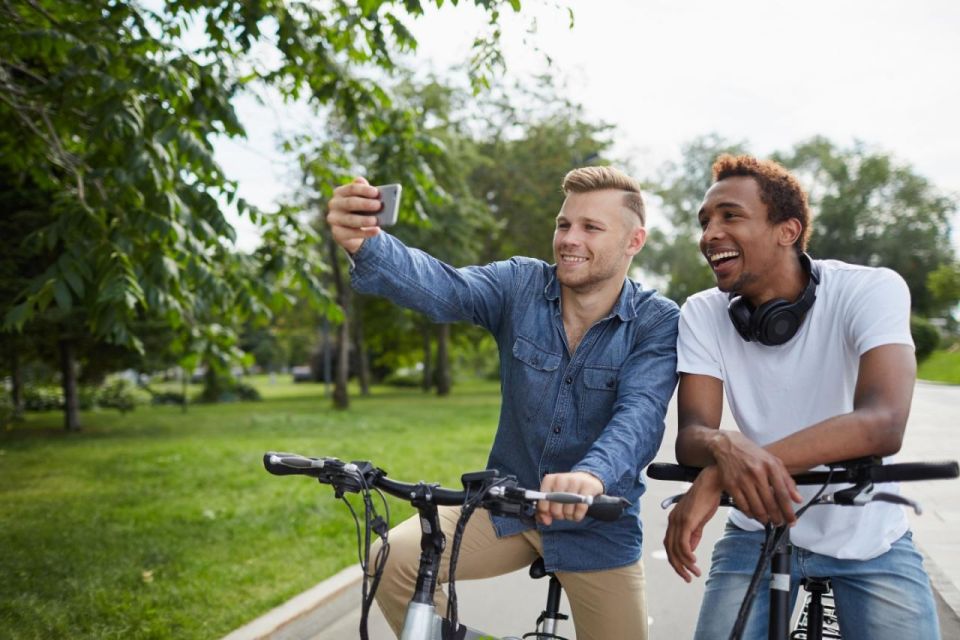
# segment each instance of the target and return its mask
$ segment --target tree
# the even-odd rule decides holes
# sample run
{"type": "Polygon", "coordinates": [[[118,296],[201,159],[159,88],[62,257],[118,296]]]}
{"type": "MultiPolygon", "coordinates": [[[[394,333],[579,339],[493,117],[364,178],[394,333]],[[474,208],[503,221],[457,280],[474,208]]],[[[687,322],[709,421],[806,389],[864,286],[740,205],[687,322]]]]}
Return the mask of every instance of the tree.
{"type": "MultiPolygon", "coordinates": [[[[230,102],[246,85],[263,81],[290,98],[307,97],[315,104],[330,105],[359,136],[381,128],[390,97],[376,85],[355,75],[358,68],[394,69],[393,54],[417,45],[400,15],[402,11],[415,18],[424,11],[419,0],[332,0],[319,4],[270,0],[255,3],[236,0],[168,0],[158,12],[133,3],[13,0],[0,7],[0,184],[18,199],[18,210],[32,218],[24,233],[5,240],[27,251],[12,278],[27,281],[14,297],[3,299],[6,333],[43,325],[58,337],[68,409],[64,418],[68,429],[79,428],[72,377],[76,369],[76,342],[82,337],[142,350],[141,326],[160,320],[178,332],[183,358],[198,349],[212,367],[239,356],[236,331],[248,318],[268,315],[276,305],[289,305],[291,291],[322,301],[315,257],[303,248],[316,246],[311,233],[290,210],[267,215],[236,199],[236,188],[212,159],[212,137],[244,135],[230,102]],[[264,247],[249,260],[239,259],[229,248],[235,234],[223,216],[224,204],[235,206],[263,229],[264,247]],[[203,44],[188,50],[181,37],[191,25],[202,28],[203,44]],[[277,55],[265,55],[256,47],[271,47],[277,55]]],[[[478,39],[477,82],[483,84],[484,70],[498,63],[496,24],[502,4],[519,10],[519,1],[474,0],[491,17],[490,35],[478,39]]]]}
{"type": "Polygon", "coordinates": [[[957,210],[957,200],[942,193],[911,167],[882,152],[858,142],[849,148],[839,148],[827,139],[816,137],[796,145],[790,152],[774,155],[776,159],[797,173],[808,192],[813,218],[810,251],[818,258],[834,258],[864,265],[889,267],[904,277],[910,289],[913,311],[926,315],[939,311],[937,301],[927,286],[928,276],[940,266],[954,262],[954,252],[950,242],[950,219],[957,210]]]}
{"type": "Polygon", "coordinates": [[[929,274],[927,278],[927,288],[931,296],[933,307],[937,312],[952,318],[951,312],[960,301],[960,263],[953,262],[943,264],[929,274]]]}
{"type": "Polygon", "coordinates": [[[482,108],[484,125],[476,136],[477,143],[469,179],[470,187],[492,212],[497,227],[484,246],[482,256],[485,261],[517,255],[534,257],[553,262],[551,231],[564,197],[560,187],[563,176],[573,168],[591,164],[607,164],[603,157],[611,147],[610,124],[588,122],[580,104],[562,97],[550,77],[541,77],[532,90],[520,87],[500,89],[503,95],[482,108]]]}
{"type": "MultiPolygon", "coordinates": [[[[471,143],[450,123],[448,111],[453,90],[434,81],[419,83],[407,78],[394,88],[396,106],[384,114],[382,125],[369,136],[356,136],[345,121],[331,114],[325,132],[312,136],[302,136],[290,142],[288,147],[298,149],[304,180],[303,202],[317,202],[321,213],[325,208],[322,203],[331,195],[333,186],[351,180],[354,167],[361,167],[372,184],[399,182],[404,186],[399,225],[390,231],[413,246],[430,247],[431,253],[448,262],[468,261],[475,256],[489,222],[488,213],[472,195],[466,183],[465,156],[471,143]]],[[[336,268],[332,285],[339,293],[341,319],[339,340],[341,357],[346,360],[346,352],[342,345],[347,338],[346,328],[352,322],[360,332],[363,314],[354,313],[342,274],[346,268],[336,268]]],[[[449,393],[449,374],[446,357],[437,360],[440,393],[449,393]]],[[[445,353],[446,329],[438,333],[441,354],[445,353]]],[[[340,259],[338,251],[330,251],[331,264],[340,259]]],[[[345,377],[338,386],[338,393],[345,394],[345,377]]],[[[430,349],[428,340],[424,355],[430,349]]]]}

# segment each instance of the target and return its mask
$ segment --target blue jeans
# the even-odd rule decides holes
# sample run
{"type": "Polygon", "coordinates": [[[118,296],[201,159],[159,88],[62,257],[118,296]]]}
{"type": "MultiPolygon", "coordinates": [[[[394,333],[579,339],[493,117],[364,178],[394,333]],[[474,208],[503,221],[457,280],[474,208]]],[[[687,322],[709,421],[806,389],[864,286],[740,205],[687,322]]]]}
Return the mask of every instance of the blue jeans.
{"type": "MultiPolygon", "coordinates": [[[[866,561],[837,559],[793,546],[791,557],[791,603],[795,602],[801,577],[825,577],[831,580],[843,640],[940,640],[939,625],[929,579],[922,566],[922,558],[912,543],[912,535],[908,530],[886,553],[866,561]]],[[[695,640],[727,640],[734,625],[739,608],[753,573],[764,537],[764,531],[745,531],[728,523],[724,534],[715,547],[695,635],[695,640]]],[[[742,638],[749,640],[759,640],[768,638],[770,569],[767,565],[742,638]]]]}

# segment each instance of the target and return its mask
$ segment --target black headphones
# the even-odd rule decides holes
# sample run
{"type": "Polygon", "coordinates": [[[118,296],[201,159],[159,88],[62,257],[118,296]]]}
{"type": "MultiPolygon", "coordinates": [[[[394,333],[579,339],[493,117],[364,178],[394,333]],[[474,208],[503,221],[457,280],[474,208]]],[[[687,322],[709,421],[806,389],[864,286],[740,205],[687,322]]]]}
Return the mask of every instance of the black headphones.
{"type": "Polygon", "coordinates": [[[816,288],[820,281],[820,272],[817,266],[806,253],[799,253],[800,264],[809,276],[808,284],[798,299],[794,303],[778,298],[766,302],[756,309],[743,297],[734,293],[729,295],[728,313],[733,324],[740,336],[747,342],[756,341],[767,346],[774,346],[784,344],[796,334],[805,316],[816,300],[816,288]]]}

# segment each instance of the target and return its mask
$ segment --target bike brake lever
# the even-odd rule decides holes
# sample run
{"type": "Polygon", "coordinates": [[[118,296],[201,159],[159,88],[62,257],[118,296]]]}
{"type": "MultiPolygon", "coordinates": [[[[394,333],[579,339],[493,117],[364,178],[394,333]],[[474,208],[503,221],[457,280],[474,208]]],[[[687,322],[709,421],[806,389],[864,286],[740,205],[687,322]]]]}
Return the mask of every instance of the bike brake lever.
{"type": "Polygon", "coordinates": [[[878,492],[869,497],[868,502],[884,502],[906,506],[912,508],[916,515],[922,515],[922,510],[921,505],[915,501],[900,495],[884,492],[878,492]]]}
{"type": "Polygon", "coordinates": [[[919,503],[903,496],[886,492],[875,492],[873,484],[859,484],[824,496],[817,503],[824,504],[831,504],[859,506],[863,506],[872,502],[884,502],[911,507],[918,516],[923,512],[919,503]]]}
{"type": "MultiPolygon", "coordinates": [[[[681,493],[664,499],[660,504],[661,508],[665,510],[677,503],[682,499],[685,493],[681,493]]],[[[731,497],[723,493],[720,500],[719,506],[730,507],[736,508],[736,505],[731,497]]]]}
{"type": "Polygon", "coordinates": [[[672,506],[680,501],[685,494],[681,493],[667,498],[663,500],[660,504],[661,508],[665,510],[672,506]]]}

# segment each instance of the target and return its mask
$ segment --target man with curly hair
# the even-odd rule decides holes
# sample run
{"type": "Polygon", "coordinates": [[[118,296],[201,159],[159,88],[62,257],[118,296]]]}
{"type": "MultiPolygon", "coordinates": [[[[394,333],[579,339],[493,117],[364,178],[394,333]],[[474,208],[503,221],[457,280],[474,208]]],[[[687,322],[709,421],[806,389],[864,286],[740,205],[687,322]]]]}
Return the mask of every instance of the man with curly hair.
{"type": "MultiPolygon", "coordinates": [[[[793,506],[811,498],[817,487],[797,488],[790,474],[831,462],[869,456],[890,456],[900,449],[912,397],[916,367],[909,325],[910,297],[905,281],[890,269],[856,266],[833,260],[812,260],[805,252],[810,222],[806,196],[795,177],[778,164],[750,157],[723,155],[713,164],[713,182],[697,212],[702,231],[699,245],[715,276],[717,287],[691,296],[682,307],[678,344],[678,462],[705,468],[670,515],[665,545],[672,568],[688,582],[701,574],[695,554],[705,523],[715,514],[721,492],[727,492],[737,505],[715,547],[695,638],[728,638],[758,558],[766,524],[789,524],[793,547],[790,588],[792,603],[802,577],[830,577],[844,639],[939,638],[939,629],[930,585],[901,507],[877,502],[863,507],[815,507],[797,518],[793,506]],[[719,430],[725,392],[739,431],[719,430]]],[[[768,568],[747,624],[743,638],[767,638],[770,574],[768,568]]],[[[882,491],[897,492],[896,485],[883,485],[882,491]]]]}

